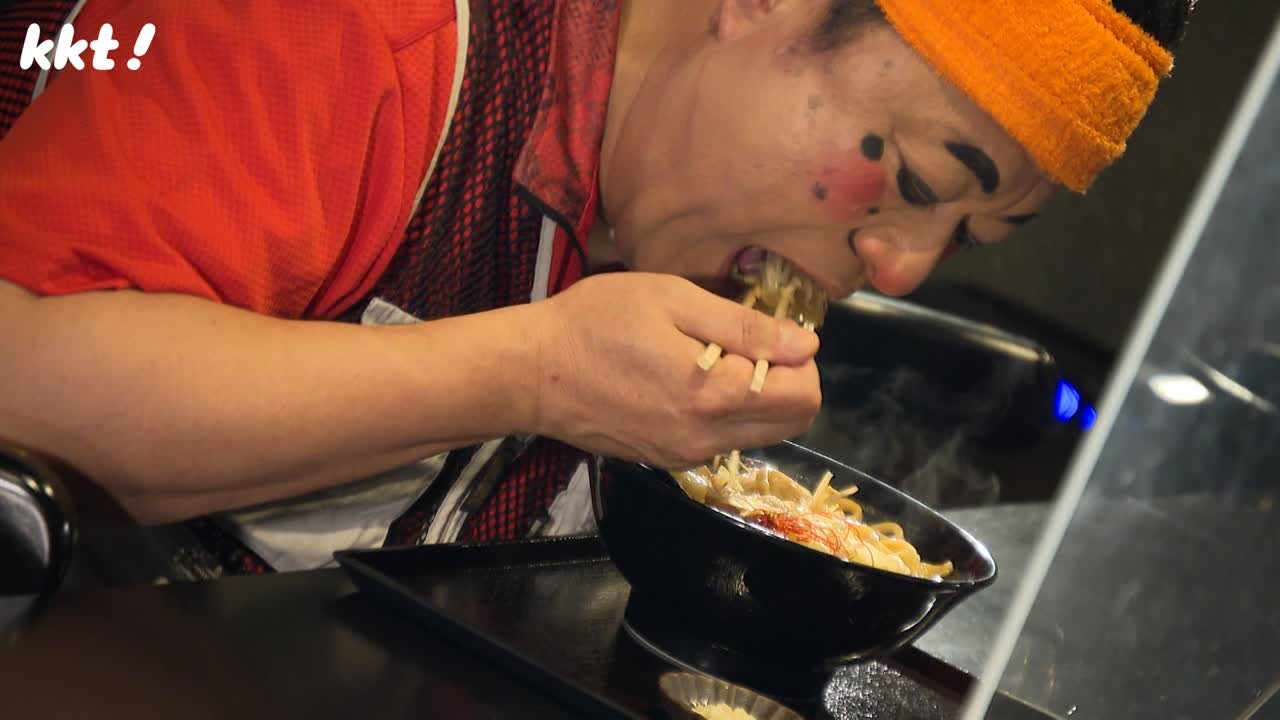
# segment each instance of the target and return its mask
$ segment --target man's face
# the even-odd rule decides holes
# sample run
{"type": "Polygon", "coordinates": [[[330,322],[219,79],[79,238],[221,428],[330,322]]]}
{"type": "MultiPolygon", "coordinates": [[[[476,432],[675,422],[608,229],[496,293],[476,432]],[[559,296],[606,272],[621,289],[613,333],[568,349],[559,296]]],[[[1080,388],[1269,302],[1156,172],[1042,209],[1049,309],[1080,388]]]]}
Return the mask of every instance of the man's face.
{"type": "Polygon", "coordinates": [[[625,260],[636,270],[673,273],[696,279],[724,278],[733,264],[752,260],[755,247],[784,256],[819,281],[833,296],[842,297],[868,284],[889,295],[902,295],[916,288],[942,258],[968,244],[997,243],[1034,214],[1054,188],[1015,141],[956,88],[940,78],[892,29],[873,24],[860,38],[838,49],[814,53],[807,40],[826,2],[752,2],[724,0],[716,10],[709,29],[681,47],[659,54],[618,126],[606,140],[608,152],[601,180],[605,211],[625,260]]]}

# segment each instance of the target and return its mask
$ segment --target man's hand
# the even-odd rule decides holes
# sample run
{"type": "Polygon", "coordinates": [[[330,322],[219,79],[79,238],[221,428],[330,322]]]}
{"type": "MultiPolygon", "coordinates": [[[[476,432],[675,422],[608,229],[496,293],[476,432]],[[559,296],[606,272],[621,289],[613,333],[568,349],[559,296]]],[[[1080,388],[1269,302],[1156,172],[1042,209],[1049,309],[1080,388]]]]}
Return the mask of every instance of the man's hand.
{"type": "Polygon", "coordinates": [[[821,405],[819,377],[813,358],[818,348],[818,337],[789,320],[780,321],[710,293],[679,277],[636,273],[593,276],[538,306],[539,363],[535,373],[539,391],[534,431],[597,453],[649,462],[668,468],[689,467],[730,449],[760,447],[802,434],[809,428],[821,405]],[[716,342],[725,349],[725,357],[706,373],[696,363],[707,342],[716,342]],[[754,362],[758,359],[768,360],[771,366],[763,393],[749,391],[754,362]]]}

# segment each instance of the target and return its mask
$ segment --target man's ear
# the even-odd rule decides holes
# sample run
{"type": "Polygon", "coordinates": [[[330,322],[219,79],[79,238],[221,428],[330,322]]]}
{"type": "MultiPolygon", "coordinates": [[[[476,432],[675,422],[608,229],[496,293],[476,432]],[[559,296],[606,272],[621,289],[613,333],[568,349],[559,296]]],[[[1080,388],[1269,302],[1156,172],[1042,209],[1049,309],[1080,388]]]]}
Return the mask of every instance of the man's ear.
{"type": "Polygon", "coordinates": [[[712,31],[717,40],[726,41],[733,40],[746,34],[763,22],[779,7],[788,0],[719,0],[712,19],[712,31]]]}

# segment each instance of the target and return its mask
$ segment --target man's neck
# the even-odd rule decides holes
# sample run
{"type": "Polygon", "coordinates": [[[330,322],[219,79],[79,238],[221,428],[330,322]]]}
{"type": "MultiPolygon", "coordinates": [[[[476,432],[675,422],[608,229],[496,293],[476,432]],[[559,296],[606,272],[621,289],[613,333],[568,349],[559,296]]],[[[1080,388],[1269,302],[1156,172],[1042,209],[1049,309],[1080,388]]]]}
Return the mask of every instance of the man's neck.
{"type": "MultiPolygon", "coordinates": [[[[667,52],[684,48],[692,40],[708,31],[708,24],[717,0],[622,0],[618,45],[601,154],[600,173],[602,180],[619,171],[613,164],[615,150],[633,105],[650,72],[662,59],[667,52]]],[[[609,219],[602,204],[600,220],[608,225],[609,219]]]]}

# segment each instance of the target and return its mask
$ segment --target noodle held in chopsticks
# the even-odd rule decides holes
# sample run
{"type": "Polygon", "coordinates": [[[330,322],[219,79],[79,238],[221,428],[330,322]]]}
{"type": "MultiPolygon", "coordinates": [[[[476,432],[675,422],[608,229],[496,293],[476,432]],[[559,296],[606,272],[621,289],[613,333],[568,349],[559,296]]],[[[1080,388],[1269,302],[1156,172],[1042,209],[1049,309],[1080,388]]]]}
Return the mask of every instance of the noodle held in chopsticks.
{"type": "Polygon", "coordinates": [[[906,538],[901,526],[893,522],[864,523],[861,505],[851,498],[857,491],[856,485],[838,491],[831,486],[832,473],[826,472],[812,492],[779,470],[761,464],[744,462],[735,450],[725,461],[718,457],[711,466],[671,473],[685,493],[696,501],[737,515],[760,527],[792,541],[847,561],[918,578],[936,580],[947,576],[953,569],[952,562],[931,563],[923,560],[916,549],[906,538]]]}
{"type": "MultiPolygon", "coordinates": [[[[791,318],[810,332],[821,326],[827,307],[827,295],[814,281],[780,256],[769,254],[752,273],[740,276],[734,275],[748,287],[740,301],[742,305],[772,315],[775,319],[791,318]]],[[[698,367],[709,372],[724,351],[718,344],[710,343],[698,360],[698,367]]],[[[757,358],[750,388],[756,394],[763,390],[769,362],[757,358]]]]}

